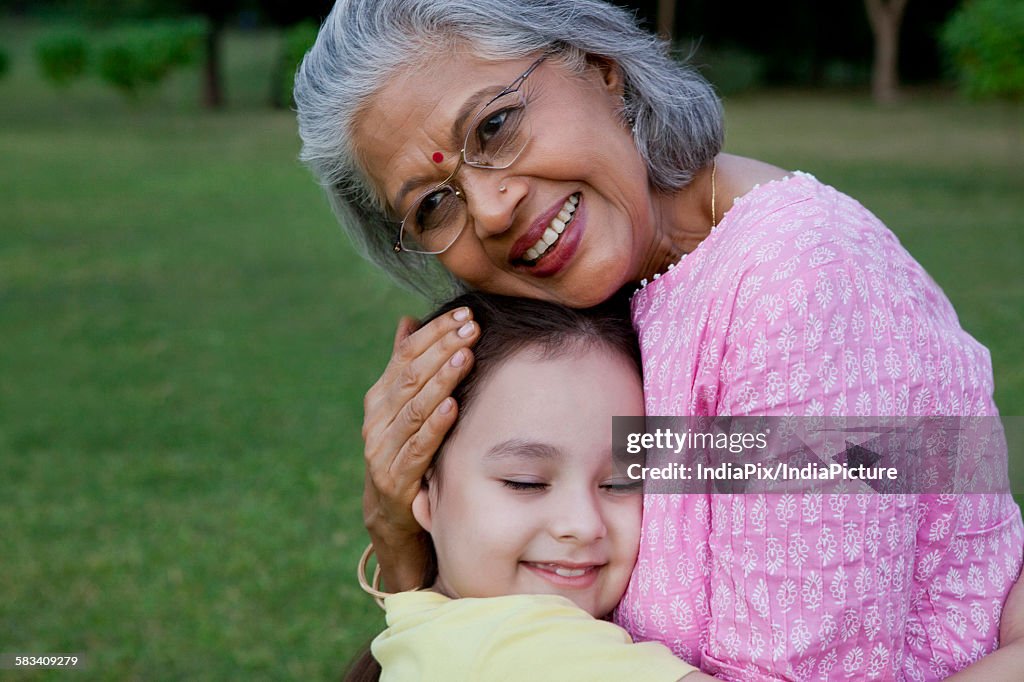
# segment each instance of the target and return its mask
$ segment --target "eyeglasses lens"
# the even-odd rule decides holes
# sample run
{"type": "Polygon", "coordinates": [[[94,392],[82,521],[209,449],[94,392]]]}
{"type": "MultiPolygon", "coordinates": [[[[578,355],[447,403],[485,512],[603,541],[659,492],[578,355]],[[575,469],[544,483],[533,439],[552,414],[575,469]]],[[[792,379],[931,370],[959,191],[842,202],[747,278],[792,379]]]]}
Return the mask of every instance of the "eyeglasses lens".
{"type": "Polygon", "coordinates": [[[466,162],[473,166],[499,169],[508,167],[518,158],[530,137],[529,122],[525,114],[525,101],[520,92],[513,92],[497,98],[482,109],[474,119],[469,129],[465,142],[466,162]]]}
{"type": "Polygon", "coordinates": [[[446,249],[460,234],[465,224],[467,211],[465,204],[451,185],[442,185],[433,189],[415,203],[403,222],[401,239],[403,248],[410,251],[422,253],[438,253],[446,249]]]}

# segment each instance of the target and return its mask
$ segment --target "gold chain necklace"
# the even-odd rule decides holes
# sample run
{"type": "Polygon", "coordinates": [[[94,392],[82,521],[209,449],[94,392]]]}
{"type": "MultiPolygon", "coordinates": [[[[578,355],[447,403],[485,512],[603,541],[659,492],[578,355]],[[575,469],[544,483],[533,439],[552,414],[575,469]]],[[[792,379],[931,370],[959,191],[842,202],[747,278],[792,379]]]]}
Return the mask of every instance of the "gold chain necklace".
{"type": "MultiPolygon", "coordinates": [[[[717,225],[716,184],[717,158],[712,160],[711,187],[711,201],[712,221],[711,230],[715,229],[717,225]]],[[[669,264],[668,269],[673,269],[671,268],[689,252],[684,252],[673,258],[673,262],[669,264]]],[[[641,281],[641,288],[646,285],[648,280],[646,278],[641,281]]],[[[661,273],[659,272],[653,276],[653,279],[657,279],[661,273]]]]}
{"type": "Polygon", "coordinates": [[[716,176],[717,160],[713,159],[711,179],[711,200],[712,220],[712,224],[711,228],[714,229],[717,225],[716,198],[716,176]]]}

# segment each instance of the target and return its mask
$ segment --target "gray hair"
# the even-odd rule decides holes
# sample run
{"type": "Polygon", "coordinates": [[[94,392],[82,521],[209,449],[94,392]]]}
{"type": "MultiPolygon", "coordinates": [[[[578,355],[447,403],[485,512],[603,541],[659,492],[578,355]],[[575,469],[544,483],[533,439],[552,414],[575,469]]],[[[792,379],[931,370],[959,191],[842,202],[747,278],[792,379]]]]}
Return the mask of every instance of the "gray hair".
{"type": "Polygon", "coordinates": [[[336,216],[362,255],[386,271],[397,283],[434,299],[460,288],[434,257],[392,251],[397,225],[391,221],[359,163],[352,137],[361,110],[396,72],[460,44],[468,45],[478,57],[490,60],[522,59],[544,53],[578,68],[590,57],[604,58],[620,66],[624,80],[624,116],[632,123],[636,147],[647,165],[650,185],[658,192],[674,192],[688,185],[696,171],[708,165],[721,149],[724,135],[721,105],[711,86],[694,70],[672,59],[664,42],[639,28],[629,12],[600,0],[337,0],[296,74],[294,92],[303,147],[301,157],[324,187],[336,216]]]}

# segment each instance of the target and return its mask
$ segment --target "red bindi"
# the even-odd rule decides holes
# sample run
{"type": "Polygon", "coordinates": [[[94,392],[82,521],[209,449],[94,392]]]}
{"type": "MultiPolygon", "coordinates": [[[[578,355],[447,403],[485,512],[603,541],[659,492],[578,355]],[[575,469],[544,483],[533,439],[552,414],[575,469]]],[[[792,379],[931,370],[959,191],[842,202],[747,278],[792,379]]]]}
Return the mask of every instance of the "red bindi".
{"type": "Polygon", "coordinates": [[[432,160],[436,163],[440,163],[444,160],[444,156],[442,152],[437,151],[432,154],[432,160]]]}

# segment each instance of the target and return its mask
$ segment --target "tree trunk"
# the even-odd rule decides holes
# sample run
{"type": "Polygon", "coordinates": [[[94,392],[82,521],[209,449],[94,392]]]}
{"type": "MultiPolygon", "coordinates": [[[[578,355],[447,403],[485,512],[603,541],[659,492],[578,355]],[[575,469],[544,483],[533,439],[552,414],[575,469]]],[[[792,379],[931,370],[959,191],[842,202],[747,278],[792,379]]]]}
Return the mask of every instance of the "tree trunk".
{"type": "Polygon", "coordinates": [[[222,108],[224,101],[224,95],[221,74],[221,40],[224,26],[223,22],[211,22],[210,29],[207,34],[204,65],[203,70],[203,86],[202,103],[206,108],[215,109],[222,108]]]}
{"type": "Polygon", "coordinates": [[[667,40],[674,41],[675,10],[676,0],[658,0],[657,25],[657,31],[660,36],[667,40]]]}
{"type": "Polygon", "coordinates": [[[899,34],[902,20],[908,0],[865,0],[870,23],[874,37],[874,59],[872,75],[872,94],[875,101],[881,104],[888,104],[896,101],[899,96],[898,60],[899,52],[899,34]]]}

